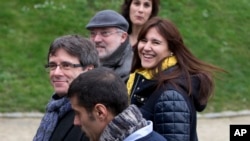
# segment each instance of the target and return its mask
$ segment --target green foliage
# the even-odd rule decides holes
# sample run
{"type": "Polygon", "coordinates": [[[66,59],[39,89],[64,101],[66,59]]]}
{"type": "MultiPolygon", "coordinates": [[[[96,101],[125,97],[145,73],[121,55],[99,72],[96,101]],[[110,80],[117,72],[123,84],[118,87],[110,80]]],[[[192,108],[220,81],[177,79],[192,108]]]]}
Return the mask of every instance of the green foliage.
{"type": "MultiPolygon", "coordinates": [[[[87,37],[88,33],[85,26],[92,16],[98,11],[104,9],[111,9],[119,11],[122,0],[73,0],[69,1],[65,0],[26,0],[18,1],[2,0],[0,4],[0,65],[1,63],[0,72],[0,112],[27,111],[39,111],[43,112],[45,106],[53,92],[53,90],[50,85],[48,75],[44,70],[43,66],[46,62],[47,53],[50,42],[54,40],[58,36],[77,33],[87,37]]],[[[235,1],[233,0],[224,1],[220,0],[189,0],[169,1],[161,0],[160,16],[171,19],[179,28],[184,38],[185,42],[190,49],[198,58],[221,67],[230,73],[219,75],[222,80],[216,80],[216,88],[215,95],[210,101],[205,112],[217,112],[225,110],[240,110],[250,108],[250,96],[248,93],[250,90],[250,70],[249,56],[250,32],[250,28],[249,24],[250,16],[250,3],[246,0],[235,1]]]]}

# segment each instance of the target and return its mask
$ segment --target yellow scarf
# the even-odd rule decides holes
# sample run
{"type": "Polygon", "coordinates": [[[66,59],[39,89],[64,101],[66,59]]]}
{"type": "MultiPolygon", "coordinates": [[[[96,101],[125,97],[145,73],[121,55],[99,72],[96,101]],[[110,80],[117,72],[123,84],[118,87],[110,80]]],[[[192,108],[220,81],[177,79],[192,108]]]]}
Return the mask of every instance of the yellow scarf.
{"type": "MultiPolygon", "coordinates": [[[[131,73],[127,82],[127,88],[129,95],[131,94],[131,90],[133,86],[134,81],[136,73],[138,73],[145,77],[147,79],[152,79],[153,76],[152,75],[151,70],[142,68],[140,69],[136,69],[134,73],[131,73]]],[[[175,56],[171,56],[167,58],[163,61],[162,65],[163,69],[164,70],[170,67],[175,65],[177,62],[177,60],[175,56]]]]}

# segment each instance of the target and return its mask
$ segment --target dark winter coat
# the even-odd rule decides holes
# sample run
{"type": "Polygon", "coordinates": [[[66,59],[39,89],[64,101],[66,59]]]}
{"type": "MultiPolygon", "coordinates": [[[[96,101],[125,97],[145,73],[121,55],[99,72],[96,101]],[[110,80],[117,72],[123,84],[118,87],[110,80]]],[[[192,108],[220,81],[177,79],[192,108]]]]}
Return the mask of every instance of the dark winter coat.
{"type": "MultiPolygon", "coordinates": [[[[168,141],[197,141],[196,125],[197,120],[196,111],[202,111],[206,105],[201,105],[197,100],[200,82],[196,76],[192,76],[192,91],[191,96],[188,96],[187,91],[187,87],[185,83],[184,79],[180,78],[176,79],[175,81],[178,86],[178,88],[170,84],[166,83],[160,88],[156,89],[157,81],[153,80],[149,80],[140,74],[137,73],[135,76],[134,84],[132,88],[131,95],[131,104],[137,105],[140,109],[145,119],[153,121],[153,129],[157,132],[164,136],[168,141]]],[[[167,75],[174,67],[167,69],[164,73],[167,75]]]]}
{"type": "Polygon", "coordinates": [[[66,114],[59,120],[55,129],[51,136],[50,141],[89,141],[89,139],[88,139],[80,128],[79,126],[75,126],[73,123],[74,119],[74,111],[72,110],[66,114]]]}

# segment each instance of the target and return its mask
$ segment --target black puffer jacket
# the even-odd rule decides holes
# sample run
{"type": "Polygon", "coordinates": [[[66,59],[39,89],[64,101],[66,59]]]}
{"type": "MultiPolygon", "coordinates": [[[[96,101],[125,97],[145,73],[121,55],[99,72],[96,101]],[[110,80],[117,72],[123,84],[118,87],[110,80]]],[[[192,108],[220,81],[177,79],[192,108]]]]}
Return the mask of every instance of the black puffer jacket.
{"type": "MultiPolygon", "coordinates": [[[[195,76],[192,77],[192,93],[189,97],[187,93],[187,88],[184,81],[180,78],[175,81],[180,89],[175,87],[170,84],[165,84],[160,89],[156,89],[157,82],[152,80],[148,80],[143,76],[139,74],[136,74],[133,87],[131,93],[131,104],[134,104],[138,106],[142,112],[143,116],[148,120],[152,120],[154,125],[154,130],[162,135],[169,141],[198,141],[196,130],[196,123],[197,119],[196,115],[196,111],[203,111],[206,105],[200,105],[197,99],[199,88],[200,83],[198,78],[195,76]]],[[[168,76],[169,69],[165,72],[168,76]]]]}

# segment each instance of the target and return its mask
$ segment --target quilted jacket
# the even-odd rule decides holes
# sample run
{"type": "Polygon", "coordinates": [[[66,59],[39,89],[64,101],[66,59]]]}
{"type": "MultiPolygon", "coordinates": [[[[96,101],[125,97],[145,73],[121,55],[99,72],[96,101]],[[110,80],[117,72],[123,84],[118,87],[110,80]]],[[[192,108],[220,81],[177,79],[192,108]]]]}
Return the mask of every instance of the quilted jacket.
{"type": "MultiPolygon", "coordinates": [[[[167,83],[163,86],[156,89],[157,82],[154,80],[148,80],[140,74],[136,74],[133,87],[131,93],[131,104],[137,105],[140,109],[145,119],[153,121],[153,130],[154,130],[162,135],[169,141],[198,141],[196,130],[196,123],[197,119],[196,115],[196,111],[200,111],[204,110],[206,105],[202,105],[198,102],[197,98],[199,94],[199,80],[196,76],[192,76],[192,91],[191,96],[188,96],[187,91],[187,87],[184,83],[183,78],[179,78],[174,81],[178,84],[178,88],[177,88],[167,83]]],[[[166,72],[166,76],[169,70],[169,68],[166,72]]]]}

